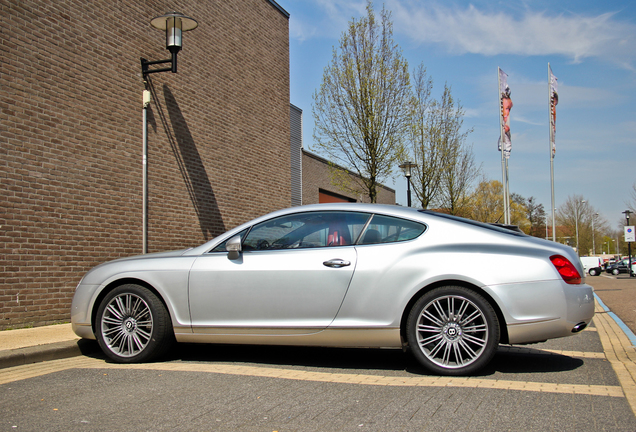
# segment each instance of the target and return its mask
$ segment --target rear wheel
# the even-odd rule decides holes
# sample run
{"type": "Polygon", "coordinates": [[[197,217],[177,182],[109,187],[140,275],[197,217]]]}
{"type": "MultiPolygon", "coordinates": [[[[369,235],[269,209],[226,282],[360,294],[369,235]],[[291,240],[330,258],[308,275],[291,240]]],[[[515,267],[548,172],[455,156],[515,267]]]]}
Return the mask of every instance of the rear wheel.
{"type": "Polygon", "coordinates": [[[119,287],[107,294],[100,304],[97,314],[96,333],[97,340],[104,353],[109,357],[119,363],[129,363],[149,361],[165,353],[170,347],[174,338],[169,314],[161,300],[152,292],[144,287],[132,284],[127,284],[119,287]]]}
{"type": "Polygon", "coordinates": [[[591,276],[595,276],[599,274],[598,273],[597,269],[593,268],[592,267],[589,271],[589,275],[591,276]]]}
{"type": "Polygon", "coordinates": [[[612,274],[615,275],[619,275],[620,272],[618,268],[616,268],[612,270],[612,274]]]}
{"type": "Polygon", "coordinates": [[[418,361],[429,370],[442,375],[462,375],[474,373],[488,364],[494,355],[498,346],[500,335],[499,323],[495,312],[490,304],[482,296],[467,288],[456,286],[447,286],[434,289],[421,297],[412,308],[407,321],[407,339],[412,352],[418,361]]]}

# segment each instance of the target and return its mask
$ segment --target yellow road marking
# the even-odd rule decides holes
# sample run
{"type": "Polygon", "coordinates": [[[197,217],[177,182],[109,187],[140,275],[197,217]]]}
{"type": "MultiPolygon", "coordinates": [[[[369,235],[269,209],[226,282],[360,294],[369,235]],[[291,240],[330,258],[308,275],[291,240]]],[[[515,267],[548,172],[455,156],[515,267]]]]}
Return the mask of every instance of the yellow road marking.
{"type": "Polygon", "coordinates": [[[618,377],[620,383],[624,393],[635,415],[636,413],[636,351],[629,339],[615,321],[606,313],[595,314],[594,320],[606,356],[618,377]]]}
{"type": "Polygon", "coordinates": [[[264,377],[307,381],[386,386],[431,387],[461,387],[571,394],[581,394],[599,396],[624,397],[623,390],[618,386],[563,384],[500,380],[465,377],[413,376],[403,377],[305,371],[292,369],[206,363],[186,363],[178,362],[120,365],[86,357],[72,358],[21,366],[0,370],[0,384],[30,378],[68,369],[125,369],[216,373],[241,376],[264,377]]]}
{"type": "Polygon", "coordinates": [[[605,313],[597,313],[594,319],[595,327],[585,330],[598,332],[605,353],[592,352],[538,349],[523,347],[505,347],[499,348],[512,353],[529,354],[553,354],[581,358],[602,359],[607,358],[618,376],[621,386],[610,386],[545,383],[463,377],[412,376],[400,377],[376,375],[318,372],[290,369],[227,364],[174,362],[124,365],[108,363],[102,360],[82,356],[8,368],[0,370],[0,385],[70,369],[125,369],[194,372],[201,372],[245,376],[365,385],[424,387],[461,387],[571,394],[582,394],[599,396],[626,397],[636,415],[636,351],[627,337],[617,324],[605,313]]]}

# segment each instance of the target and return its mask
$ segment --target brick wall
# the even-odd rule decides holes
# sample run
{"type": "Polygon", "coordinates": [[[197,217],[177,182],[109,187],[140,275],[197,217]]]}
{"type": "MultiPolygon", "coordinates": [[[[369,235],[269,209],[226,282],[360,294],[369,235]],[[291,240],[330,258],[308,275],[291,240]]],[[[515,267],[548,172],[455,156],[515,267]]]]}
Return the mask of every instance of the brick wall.
{"type": "Polygon", "coordinates": [[[149,86],[153,97],[148,113],[148,225],[148,252],[195,246],[251,218],[290,205],[289,56],[287,17],[267,0],[195,0],[174,2],[146,0],[91,1],[89,8],[85,1],[0,0],[0,8],[6,23],[0,28],[3,59],[0,68],[0,163],[2,177],[0,227],[0,328],[68,321],[73,290],[85,271],[102,261],[142,253],[142,77],[139,57],[155,60],[169,59],[164,33],[149,26],[150,19],[175,9],[198,20],[200,27],[184,34],[178,74],[164,73],[150,75],[149,86]]]}
{"type": "MultiPolygon", "coordinates": [[[[348,190],[344,190],[333,184],[330,178],[330,170],[329,163],[326,159],[306,151],[302,152],[302,198],[303,204],[312,204],[319,203],[319,193],[321,190],[352,199],[356,202],[368,203],[371,201],[365,191],[353,192],[348,190]]],[[[395,204],[395,191],[383,185],[379,185],[377,192],[377,203],[384,204],[395,204]]],[[[352,184],[356,184],[357,175],[352,174],[348,177],[352,184]]]]}

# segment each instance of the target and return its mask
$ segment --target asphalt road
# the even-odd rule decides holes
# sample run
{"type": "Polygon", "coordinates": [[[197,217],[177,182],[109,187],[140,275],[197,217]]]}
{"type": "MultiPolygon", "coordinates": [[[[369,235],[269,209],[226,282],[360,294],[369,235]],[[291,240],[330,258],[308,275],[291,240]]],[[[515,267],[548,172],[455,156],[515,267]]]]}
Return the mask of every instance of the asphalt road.
{"type": "MultiPolygon", "coordinates": [[[[148,364],[124,366],[110,363],[99,356],[70,358],[0,370],[0,431],[201,431],[438,431],[445,430],[502,431],[636,431],[636,419],[615,372],[603,352],[602,331],[593,326],[577,335],[524,347],[501,346],[492,363],[480,375],[467,378],[444,378],[428,375],[408,353],[392,350],[324,349],[317,348],[209,345],[178,345],[164,361],[148,364]]],[[[628,305],[636,280],[601,277],[587,278],[606,305],[617,312],[625,322],[634,325],[633,310],[628,305]]]]}

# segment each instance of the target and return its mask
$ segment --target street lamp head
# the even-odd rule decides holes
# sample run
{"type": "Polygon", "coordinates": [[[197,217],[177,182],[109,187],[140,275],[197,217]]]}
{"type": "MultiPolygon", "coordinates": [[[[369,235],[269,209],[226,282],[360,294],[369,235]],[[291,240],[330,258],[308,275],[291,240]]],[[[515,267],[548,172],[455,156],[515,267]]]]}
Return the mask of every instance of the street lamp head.
{"type": "Polygon", "coordinates": [[[632,211],[628,209],[621,213],[625,214],[626,219],[628,224],[629,224],[630,215],[632,212],[632,211]]]}
{"type": "Polygon", "coordinates": [[[172,12],[153,18],[150,23],[153,27],[166,32],[166,49],[173,53],[181,50],[182,46],[182,32],[189,31],[195,29],[198,25],[197,21],[179,12],[172,12]]]}
{"type": "Polygon", "coordinates": [[[406,161],[398,167],[402,170],[404,174],[407,179],[411,177],[412,173],[412,168],[414,168],[418,165],[415,164],[410,161],[406,161]]]}
{"type": "Polygon", "coordinates": [[[177,74],[177,54],[182,48],[182,32],[195,29],[198,25],[197,21],[179,12],[172,12],[153,18],[150,23],[153,27],[166,32],[166,47],[172,54],[171,59],[156,61],[151,61],[141,58],[142,74],[145,80],[147,74],[170,71],[177,74]],[[149,66],[161,64],[165,64],[170,62],[170,67],[155,69],[150,69],[149,66]]]}

